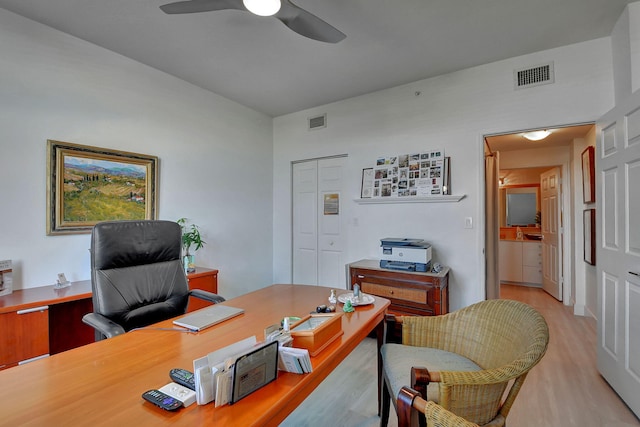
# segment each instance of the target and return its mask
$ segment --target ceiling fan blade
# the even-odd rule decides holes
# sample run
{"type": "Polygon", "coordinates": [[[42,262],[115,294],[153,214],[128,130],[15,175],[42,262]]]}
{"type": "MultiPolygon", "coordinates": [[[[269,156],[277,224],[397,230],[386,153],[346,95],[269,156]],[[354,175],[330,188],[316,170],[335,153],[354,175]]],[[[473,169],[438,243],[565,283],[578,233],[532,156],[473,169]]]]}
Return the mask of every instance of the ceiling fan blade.
{"type": "Polygon", "coordinates": [[[161,10],[168,14],[180,14],[204,12],[211,11],[231,9],[246,10],[243,4],[242,0],[190,0],[186,1],[180,1],[159,6],[161,10]]]}
{"type": "Polygon", "coordinates": [[[274,16],[291,29],[301,35],[316,40],[329,43],[337,43],[346,38],[346,35],[321,19],[307,11],[294,4],[288,0],[282,0],[281,10],[274,16]]]}
{"type": "MultiPolygon", "coordinates": [[[[336,43],[344,39],[346,35],[316,16],[294,4],[289,0],[281,0],[281,8],[274,16],[281,21],[292,30],[303,36],[316,40],[329,43],[336,43]]],[[[160,6],[161,10],[168,14],[183,14],[232,9],[248,11],[244,5],[242,0],[187,0],[170,3],[160,6]]]]}

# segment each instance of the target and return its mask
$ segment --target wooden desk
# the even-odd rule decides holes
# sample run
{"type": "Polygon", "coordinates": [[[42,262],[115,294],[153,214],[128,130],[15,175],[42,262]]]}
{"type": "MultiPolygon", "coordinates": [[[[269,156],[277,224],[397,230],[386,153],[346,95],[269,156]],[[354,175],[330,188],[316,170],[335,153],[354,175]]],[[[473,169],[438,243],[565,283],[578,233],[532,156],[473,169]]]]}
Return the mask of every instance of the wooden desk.
{"type": "MultiPolygon", "coordinates": [[[[88,425],[92,426],[109,425],[155,425],[276,426],[293,411],[372,330],[379,329],[390,301],[377,297],[374,304],[357,307],[355,312],[342,316],[343,335],[312,359],[313,373],[302,375],[279,372],[278,379],[234,404],[215,408],[213,404],[199,406],[195,404],[172,413],[164,411],[144,401],[140,395],[148,389],[158,388],[170,382],[168,374],[171,368],[185,368],[191,370],[193,359],[252,335],[262,340],[264,327],[279,322],[284,316],[303,316],[320,304],[326,303],[331,288],[301,285],[274,285],[222,303],[245,309],[245,314],[198,333],[190,333],[153,329],[137,330],[111,339],[98,342],[0,372],[0,409],[0,425],[88,425]]],[[[172,321],[159,322],[156,327],[172,327],[172,321]]]]}

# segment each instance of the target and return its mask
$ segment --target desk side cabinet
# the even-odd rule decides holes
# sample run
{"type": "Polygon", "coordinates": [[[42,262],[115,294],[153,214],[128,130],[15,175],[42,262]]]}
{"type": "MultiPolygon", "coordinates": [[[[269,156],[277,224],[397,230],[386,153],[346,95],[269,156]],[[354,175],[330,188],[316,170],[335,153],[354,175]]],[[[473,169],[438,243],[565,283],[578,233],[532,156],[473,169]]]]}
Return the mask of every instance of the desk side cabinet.
{"type": "Polygon", "coordinates": [[[362,260],[349,265],[350,289],[357,283],[363,293],[382,297],[390,300],[389,313],[400,315],[417,315],[428,316],[439,315],[448,313],[449,306],[448,301],[448,281],[449,269],[445,268],[439,273],[426,273],[381,269],[377,260],[362,260]]]}
{"type": "Polygon", "coordinates": [[[49,355],[49,315],[47,306],[8,312],[0,314],[0,369],[3,369],[45,356],[49,355]]]}
{"type": "MultiPolygon", "coordinates": [[[[196,267],[196,271],[192,273],[188,273],[187,277],[189,285],[189,289],[199,289],[217,294],[218,282],[217,284],[218,269],[211,269],[200,267],[196,267]]],[[[212,304],[208,302],[191,296],[188,306],[188,313],[205,307],[212,304]]]]}

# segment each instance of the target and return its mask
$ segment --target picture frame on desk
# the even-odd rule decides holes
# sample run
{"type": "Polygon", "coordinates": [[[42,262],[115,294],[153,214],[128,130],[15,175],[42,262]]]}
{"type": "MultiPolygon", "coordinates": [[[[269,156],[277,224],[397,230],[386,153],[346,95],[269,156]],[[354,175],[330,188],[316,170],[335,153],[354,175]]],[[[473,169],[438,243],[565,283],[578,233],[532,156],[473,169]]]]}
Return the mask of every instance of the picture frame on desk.
{"type": "Polygon", "coordinates": [[[12,260],[0,260],[0,296],[12,294],[13,290],[12,269],[12,260]]]}
{"type": "Polygon", "coordinates": [[[48,140],[47,181],[47,235],[70,234],[88,234],[97,222],[108,220],[116,220],[157,219],[157,202],[156,198],[158,170],[158,158],[154,156],[58,141],[48,140]]]}

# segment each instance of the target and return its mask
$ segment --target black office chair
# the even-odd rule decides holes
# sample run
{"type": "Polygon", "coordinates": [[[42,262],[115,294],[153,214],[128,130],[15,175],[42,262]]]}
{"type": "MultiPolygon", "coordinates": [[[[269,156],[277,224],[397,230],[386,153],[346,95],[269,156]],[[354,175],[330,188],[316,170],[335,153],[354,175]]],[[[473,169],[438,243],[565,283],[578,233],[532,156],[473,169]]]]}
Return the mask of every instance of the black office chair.
{"type": "Polygon", "coordinates": [[[207,291],[194,289],[190,291],[181,260],[181,228],[177,223],[169,221],[148,220],[109,221],[96,224],[93,229],[91,240],[91,263],[92,297],[94,312],[83,316],[83,322],[96,329],[96,339],[110,338],[136,328],[142,327],[186,313],[189,295],[215,303],[225,301],[218,295],[207,291]]]}

